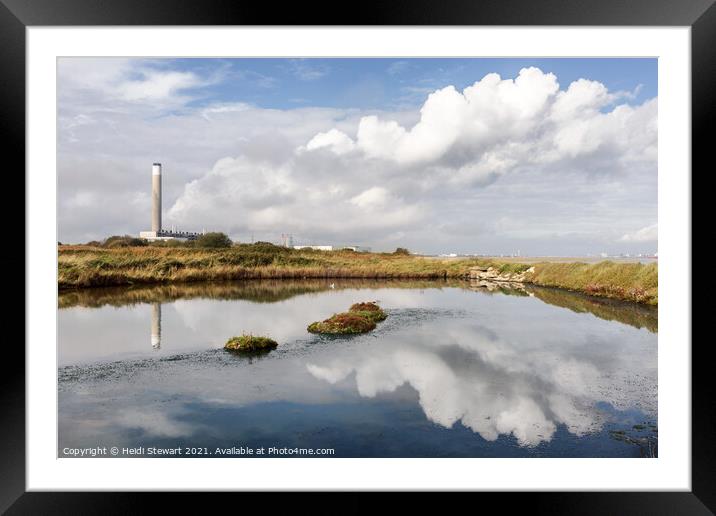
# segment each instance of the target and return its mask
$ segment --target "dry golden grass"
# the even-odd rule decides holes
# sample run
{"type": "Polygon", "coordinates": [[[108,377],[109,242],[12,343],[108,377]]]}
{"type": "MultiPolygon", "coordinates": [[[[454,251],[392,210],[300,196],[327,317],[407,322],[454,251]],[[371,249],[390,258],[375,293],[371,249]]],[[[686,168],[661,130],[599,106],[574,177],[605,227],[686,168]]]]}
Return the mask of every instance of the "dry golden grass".
{"type": "Polygon", "coordinates": [[[58,288],[63,289],[163,283],[183,283],[203,281],[227,281],[245,279],[296,279],[319,278],[394,279],[419,279],[464,278],[473,265],[493,265],[503,272],[521,272],[534,265],[535,270],[529,280],[533,284],[569,289],[603,297],[629,300],[654,305],[658,303],[658,269],[656,264],[602,262],[594,264],[578,263],[508,263],[476,258],[454,259],[442,259],[389,253],[357,253],[349,251],[332,251],[296,250],[264,244],[244,244],[225,249],[209,249],[153,246],[110,248],[83,246],[60,246],[58,252],[58,288]]]}
{"type": "Polygon", "coordinates": [[[436,278],[460,277],[466,273],[466,266],[478,264],[477,260],[456,261],[450,260],[437,260],[413,256],[343,251],[330,252],[307,250],[295,250],[274,246],[243,245],[225,249],[201,249],[146,247],[126,247],[112,249],[82,246],[60,246],[58,257],[58,283],[60,288],[85,287],[157,283],[253,279],[316,278],[436,278]]]}
{"type": "Polygon", "coordinates": [[[654,263],[647,264],[635,263],[619,263],[607,261],[594,264],[578,263],[543,263],[535,264],[535,271],[530,280],[532,284],[563,288],[583,292],[596,296],[627,300],[654,305],[658,304],[658,265],[654,263]]]}

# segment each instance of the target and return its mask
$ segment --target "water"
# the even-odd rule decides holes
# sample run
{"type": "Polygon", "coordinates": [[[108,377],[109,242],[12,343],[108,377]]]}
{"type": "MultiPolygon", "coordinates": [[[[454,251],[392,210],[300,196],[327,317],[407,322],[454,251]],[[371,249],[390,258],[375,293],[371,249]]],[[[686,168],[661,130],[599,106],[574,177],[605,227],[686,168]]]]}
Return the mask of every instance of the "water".
{"type": "Polygon", "coordinates": [[[327,281],[272,281],[124,289],[98,289],[64,293],[60,296],[58,364],[59,456],[70,456],[74,449],[116,446],[123,457],[132,449],[139,457],[179,447],[182,456],[257,456],[297,456],[311,449],[341,457],[646,457],[657,455],[657,323],[656,310],[549,289],[516,290],[472,287],[466,282],[327,281]],[[308,334],[305,326],[361,301],[378,301],[390,316],[368,335],[333,337],[308,334]],[[227,338],[244,333],[270,336],[281,344],[275,351],[259,356],[238,356],[221,349],[227,338]]]}

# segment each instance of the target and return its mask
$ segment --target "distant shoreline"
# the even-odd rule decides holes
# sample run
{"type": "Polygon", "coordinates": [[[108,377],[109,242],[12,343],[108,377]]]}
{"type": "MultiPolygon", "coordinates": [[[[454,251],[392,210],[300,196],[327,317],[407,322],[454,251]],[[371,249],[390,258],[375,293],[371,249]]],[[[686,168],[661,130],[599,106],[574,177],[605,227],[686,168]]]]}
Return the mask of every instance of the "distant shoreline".
{"type": "Polygon", "coordinates": [[[525,257],[491,255],[469,256],[465,255],[451,256],[425,255],[424,258],[429,258],[445,260],[456,260],[473,259],[488,260],[497,262],[535,264],[538,263],[598,263],[606,261],[610,261],[618,263],[641,263],[645,264],[658,263],[658,259],[650,257],[626,257],[622,256],[608,257],[584,256],[571,256],[567,257],[557,256],[523,256],[525,257]]]}
{"type": "Polygon", "coordinates": [[[399,279],[469,279],[471,268],[489,268],[504,281],[516,278],[522,283],[571,290],[595,296],[654,305],[658,305],[658,265],[619,261],[602,261],[587,264],[584,258],[579,261],[550,261],[541,258],[431,257],[390,253],[362,253],[343,251],[296,250],[268,244],[244,244],[226,248],[187,248],[150,246],[109,248],[81,245],[75,246],[59,245],[58,250],[58,288],[62,290],[99,287],[183,283],[202,281],[231,281],[247,279],[308,279],[312,278],[399,279]]]}

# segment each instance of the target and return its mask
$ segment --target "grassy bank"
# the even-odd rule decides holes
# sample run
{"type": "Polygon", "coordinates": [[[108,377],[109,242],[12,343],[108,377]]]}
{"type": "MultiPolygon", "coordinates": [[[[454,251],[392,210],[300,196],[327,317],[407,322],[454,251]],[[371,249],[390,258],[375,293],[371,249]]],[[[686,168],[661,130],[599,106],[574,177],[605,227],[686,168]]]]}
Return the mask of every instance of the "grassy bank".
{"type": "Polygon", "coordinates": [[[654,305],[658,305],[658,265],[654,263],[647,264],[633,263],[620,263],[605,261],[594,264],[576,263],[540,263],[535,265],[535,271],[530,278],[530,282],[537,285],[562,288],[581,292],[595,296],[625,300],[654,305]]]}
{"type": "Polygon", "coordinates": [[[417,278],[430,279],[463,276],[468,265],[477,264],[476,260],[459,261],[431,259],[406,255],[383,253],[357,253],[350,251],[331,252],[293,249],[261,244],[244,244],[225,249],[202,249],[155,247],[125,247],[113,249],[84,246],[60,246],[58,257],[58,288],[109,286],[149,283],[161,283],[250,279],[328,278],[417,278]]]}
{"type": "Polygon", "coordinates": [[[87,246],[58,246],[58,286],[60,290],[90,287],[104,287],[128,285],[184,283],[202,281],[227,281],[247,279],[355,278],[360,279],[419,279],[464,278],[473,265],[491,265],[506,273],[518,273],[534,266],[529,282],[539,285],[569,289],[597,296],[634,301],[649,304],[657,304],[658,269],[656,264],[621,263],[603,262],[595,264],[573,263],[504,263],[483,259],[440,259],[389,253],[357,253],[349,251],[332,251],[297,250],[266,244],[243,244],[224,249],[181,248],[147,246],[111,248],[87,246]]]}

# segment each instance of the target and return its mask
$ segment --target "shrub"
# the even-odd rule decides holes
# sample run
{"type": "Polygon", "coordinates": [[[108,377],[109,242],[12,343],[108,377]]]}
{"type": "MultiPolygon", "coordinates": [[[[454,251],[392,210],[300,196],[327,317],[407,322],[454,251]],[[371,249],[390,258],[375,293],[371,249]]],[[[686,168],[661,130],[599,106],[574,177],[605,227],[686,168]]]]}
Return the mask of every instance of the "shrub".
{"type": "Polygon", "coordinates": [[[229,237],[225,234],[220,232],[212,232],[199,236],[194,242],[194,246],[206,248],[226,248],[231,247],[233,243],[229,237]]]}
{"type": "Polygon", "coordinates": [[[398,255],[410,255],[410,251],[406,248],[398,247],[393,253],[393,254],[398,255]]]}
{"type": "Polygon", "coordinates": [[[112,248],[129,247],[142,246],[146,246],[147,242],[140,238],[134,237],[129,235],[120,236],[116,235],[106,238],[102,244],[103,247],[112,248]]]}

